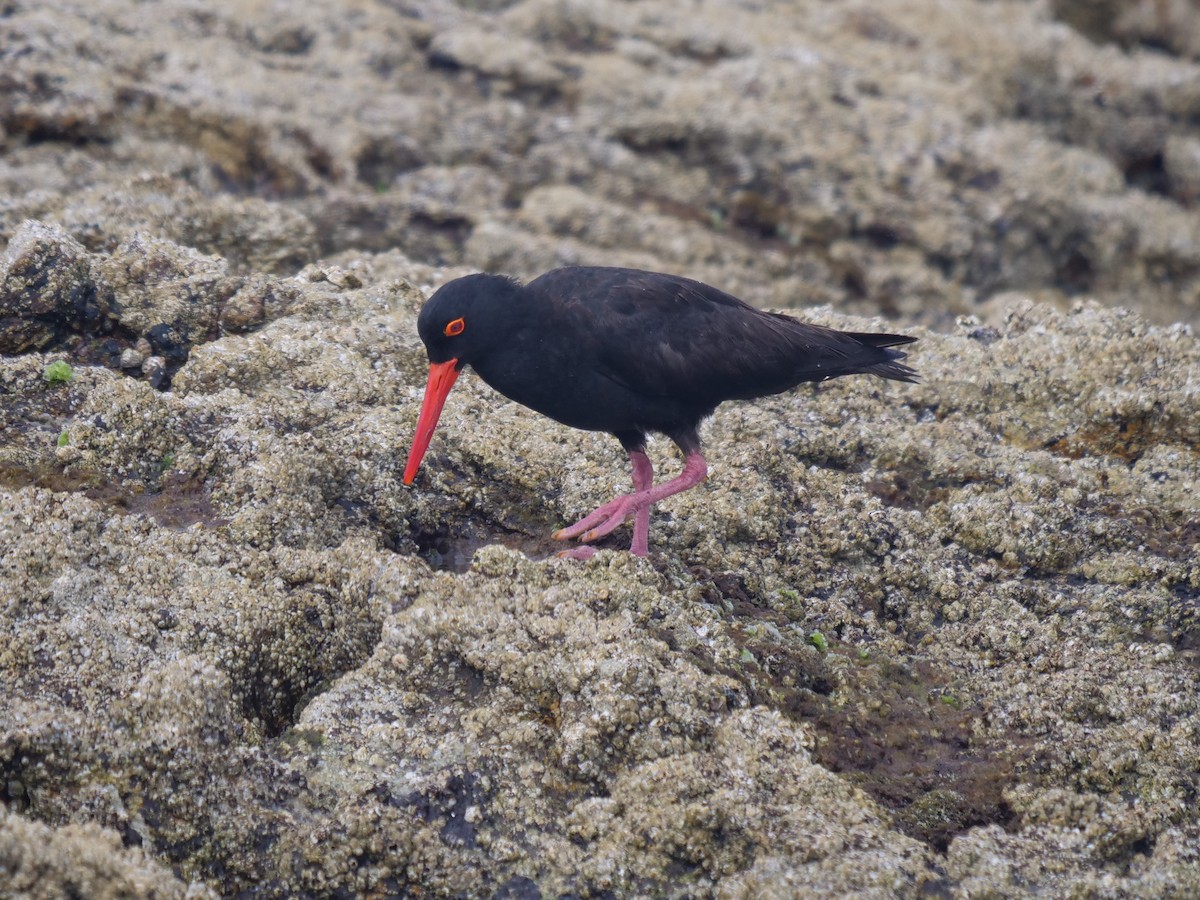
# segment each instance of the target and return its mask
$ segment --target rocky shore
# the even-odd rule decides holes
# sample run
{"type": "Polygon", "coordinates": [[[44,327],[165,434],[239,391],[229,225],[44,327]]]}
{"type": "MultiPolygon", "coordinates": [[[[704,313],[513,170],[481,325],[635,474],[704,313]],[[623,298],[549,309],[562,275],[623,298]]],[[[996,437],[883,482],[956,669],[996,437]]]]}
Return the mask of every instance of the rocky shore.
{"type": "MultiPolygon", "coordinates": [[[[365,0],[335,4],[0,0],[0,897],[449,896],[509,897],[1076,896],[1194,897],[1200,888],[1200,214],[1200,15],[1187,3],[886,0],[880,3],[365,0]],[[710,480],[655,511],[649,559],[628,556],[622,530],[588,563],[558,560],[549,534],[628,485],[618,442],[534,417],[467,375],[456,388],[416,485],[400,484],[427,367],[414,322],[425,296],[448,278],[483,269],[527,277],[569,263],[631,265],[683,273],[824,325],[912,333],[916,386],[850,378],[719,411],[704,429],[710,480]]],[[[678,466],[665,439],[651,446],[664,474],[678,466]]]]}

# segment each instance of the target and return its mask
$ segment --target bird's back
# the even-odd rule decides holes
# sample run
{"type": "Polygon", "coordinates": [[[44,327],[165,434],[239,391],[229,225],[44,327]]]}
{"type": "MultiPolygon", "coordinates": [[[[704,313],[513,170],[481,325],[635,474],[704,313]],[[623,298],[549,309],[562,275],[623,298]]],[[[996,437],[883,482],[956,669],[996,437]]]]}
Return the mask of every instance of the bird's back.
{"type": "Polygon", "coordinates": [[[915,381],[917,373],[899,362],[906,354],[889,348],[914,341],[902,335],[850,333],[804,323],[789,316],[763,312],[718,289],[687,278],[629,269],[601,267],[571,267],[553,270],[529,283],[525,290],[548,300],[565,327],[585,337],[580,348],[602,375],[641,396],[671,398],[706,414],[724,400],[754,398],[783,391],[803,382],[820,381],[848,374],[869,374],[902,381],[915,381]]]}

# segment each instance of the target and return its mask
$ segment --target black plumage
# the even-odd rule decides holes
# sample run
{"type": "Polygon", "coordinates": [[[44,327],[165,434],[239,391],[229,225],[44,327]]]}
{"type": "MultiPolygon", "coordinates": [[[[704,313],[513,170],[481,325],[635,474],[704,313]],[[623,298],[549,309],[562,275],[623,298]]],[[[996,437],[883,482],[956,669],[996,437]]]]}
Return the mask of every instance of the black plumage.
{"type": "MultiPolygon", "coordinates": [[[[456,373],[469,364],[493,388],[511,399],[569,426],[614,433],[634,460],[635,493],[619,498],[555,536],[595,539],[636,514],[633,552],[647,552],[640,533],[654,501],[697,484],[706,474],[697,428],[723,401],[776,394],[797,385],[852,374],[867,374],[900,381],[915,381],[917,373],[900,362],[906,354],[890,348],[916,340],[902,335],[843,332],[757,309],[711,286],[683,277],[623,268],[571,267],[552,270],[524,286],[510,278],[482,273],[457,279],[441,287],[422,309],[417,325],[431,362],[430,382],[404,480],[411,483],[456,373]],[[686,454],[684,476],[652,488],[645,443],[647,432],[667,434],[686,454]]],[[[581,548],[572,555],[590,555],[590,548],[581,548]]]]}

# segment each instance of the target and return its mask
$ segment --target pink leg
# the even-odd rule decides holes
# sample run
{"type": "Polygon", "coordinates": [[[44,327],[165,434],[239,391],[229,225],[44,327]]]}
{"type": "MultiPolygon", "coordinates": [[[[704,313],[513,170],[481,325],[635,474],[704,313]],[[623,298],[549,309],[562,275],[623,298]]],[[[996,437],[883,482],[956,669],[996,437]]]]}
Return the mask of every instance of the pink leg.
{"type": "MultiPolygon", "coordinates": [[[[642,451],[632,451],[630,455],[632,466],[632,479],[635,494],[649,490],[653,485],[653,468],[649,457],[642,451]]],[[[644,556],[648,554],[648,537],[651,506],[648,505],[638,510],[635,519],[631,552],[637,555],[644,556]]]]}
{"type": "MultiPolygon", "coordinates": [[[[610,533],[630,517],[635,517],[634,539],[629,552],[645,556],[648,552],[649,509],[660,500],[691,488],[703,481],[707,475],[707,466],[702,454],[698,450],[687,455],[682,472],[679,476],[656,487],[651,486],[652,468],[649,459],[640,450],[630,453],[634,468],[634,492],[617,498],[605,504],[578,522],[555,533],[554,538],[562,540],[578,537],[585,542],[593,541],[610,533]]],[[[584,559],[592,553],[578,554],[572,552],[568,554],[584,559]]]]}
{"type": "MultiPolygon", "coordinates": [[[[651,487],[653,479],[653,466],[648,456],[642,450],[634,450],[629,453],[632,465],[632,477],[635,494],[651,487]]],[[[639,511],[635,520],[633,549],[638,547],[640,537],[642,552],[638,555],[645,555],[648,551],[648,535],[650,507],[639,511]]],[[[598,523],[614,512],[624,497],[619,497],[599,508],[572,528],[598,523]]],[[[585,544],[557,553],[558,557],[580,560],[590,559],[595,553],[594,547],[585,544]]],[[[553,536],[561,540],[564,529],[553,536]]]]}

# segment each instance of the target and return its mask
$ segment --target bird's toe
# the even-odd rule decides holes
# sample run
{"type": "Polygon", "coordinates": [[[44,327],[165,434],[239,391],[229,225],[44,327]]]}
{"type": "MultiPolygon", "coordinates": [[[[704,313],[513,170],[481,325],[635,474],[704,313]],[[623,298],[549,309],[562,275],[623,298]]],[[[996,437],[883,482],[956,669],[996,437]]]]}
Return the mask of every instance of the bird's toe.
{"type": "Polygon", "coordinates": [[[624,521],[631,513],[629,505],[633,495],[625,495],[613,499],[570,526],[566,526],[554,533],[553,537],[558,540],[564,540],[580,536],[586,532],[600,536],[608,533],[624,521]]]}

